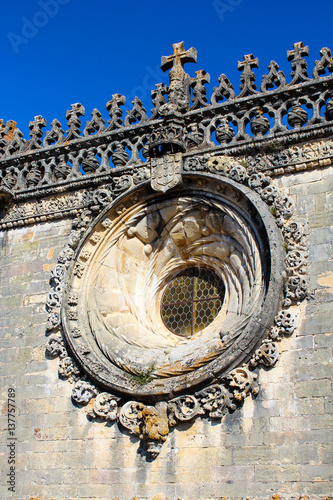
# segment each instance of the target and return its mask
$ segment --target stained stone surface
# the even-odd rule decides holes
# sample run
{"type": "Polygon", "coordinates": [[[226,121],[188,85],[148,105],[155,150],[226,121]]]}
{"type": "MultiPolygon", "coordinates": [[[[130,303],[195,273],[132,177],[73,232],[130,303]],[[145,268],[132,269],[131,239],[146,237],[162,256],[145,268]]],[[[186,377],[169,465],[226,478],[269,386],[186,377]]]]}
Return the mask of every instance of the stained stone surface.
{"type": "Polygon", "coordinates": [[[157,500],[252,499],[323,500],[332,496],[332,409],[333,259],[333,152],[332,55],[324,46],[310,78],[307,69],[308,47],[297,41],[287,55],[292,71],[288,79],[273,60],[259,87],[254,81],[259,59],[249,53],[238,63],[241,83],[239,96],[225,74],[221,74],[209,100],[206,95],[209,73],[200,69],[192,79],[183,65],[196,62],[196,49],[186,49],[182,42],[173,45],[173,54],[162,58],[162,70],[170,70],[168,88],[159,83],[152,92],[153,108],[150,118],[138,97],[123,119],[124,96],[115,93],[106,106],[111,118],[106,122],[96,108],[84,126],[80,125],[86,109],[78,102],[67,111],[68,129],[55,119],[42,139],[46,121],[39,115],[30,124],[30,139],[26,140],[13,121],[0,122],[0,288],[1,460],[5,474],[8,470],[8,389],[15,389],[16,492],[12,494],[2,481],[0,498],[56,500],[82,499],[157,500]],[[175,276],[192,268],[212,271],[224,282],[222,306],[206,327],[190,336],[180,336],[162,322],[161,306],[166,288],[175,276]]]}
{"type": "MultiPolygon", "coordinates": [[[[57,360],[45,360],[45,296],[49,290],[49,274],[66,242],[70,229],[70,222],[45,223],[20,229],[13,229],[1,235],[1,345],[2,401],[6,401],[7,387],[16,387],[18,419],[17,417],[19,498],[40,497],[44,499],[93,498],[152,498],[161,492],[171,499],[178,498],[268,498],[273,491],[288,499],[305,494],[314,499],[324,498],[330,491],[331,457],[330,433],[332,404],[331,391],[331,376],[333,265],[321,252],[321,246],[333,244],[330,217],[332,168],[326,168],[315,173],[297,173],[277,180],[281,188],[295,200],[297,210],[301,209],[302,220],[309,225],[310,251],[319,258],[309,262],[308,271],[315,298],[299,307],[295,306],[298,326],[295,336],[282,339],[280,360],[275,368],[260,373],[261,391],[256,399],[247,398],[242,409],[225,417],[221,424],[212,426],[206,419],[180,425],[173,430],[156,460],[149,463],[131,443],[132,438],[116,427],[87,421],[86,410],[73,407],[70,399],[71,385],[57,376],[57,360]],[[313,201],[313,208],[304,214],[302,210],[304,195],[313,201]]],[[[1,417],[2,427],[7,427],[4,413],[1,417]]],[[[2,489],[2,498],[10,498],[9,493],[2,489]]],[[[2,446],[2,464],[7,457],[2,446]]]]}

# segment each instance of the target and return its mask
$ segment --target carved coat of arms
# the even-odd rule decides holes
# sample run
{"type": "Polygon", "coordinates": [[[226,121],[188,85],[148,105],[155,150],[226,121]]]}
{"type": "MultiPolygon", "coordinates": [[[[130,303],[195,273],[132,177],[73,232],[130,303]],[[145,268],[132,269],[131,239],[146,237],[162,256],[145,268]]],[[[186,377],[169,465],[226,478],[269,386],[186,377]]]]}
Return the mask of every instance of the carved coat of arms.
{"type": "Polygon", "coordinates": [[[173,155],[169,155],[157,158],[151,158],[151,184],[152,188],[156,191],[160,191],[165,192],[174,187],[182,182],[181,170],[182,166],[182,153],[177,153],[173,155]]]}

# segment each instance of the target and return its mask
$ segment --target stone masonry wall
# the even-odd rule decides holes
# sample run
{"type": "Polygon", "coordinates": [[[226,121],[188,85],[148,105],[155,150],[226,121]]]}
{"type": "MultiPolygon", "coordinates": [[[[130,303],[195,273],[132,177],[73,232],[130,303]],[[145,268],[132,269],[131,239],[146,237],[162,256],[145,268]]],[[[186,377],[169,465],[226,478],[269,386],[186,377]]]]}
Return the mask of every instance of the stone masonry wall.
{"type": "Polygon", "coordinates": [[[85,408],[75,407],[71,400],[71,384],[58,378],[58,359],[47,359],[45,353],[46,297],[50,290],[50,271],[67,241],[72,221],[51,222],[3,232],[0,236],[1,291],[0,318],[1,427],[4,431],[1,440],[2,483],[0,497],[19,499],[125,499],[180,498],[184,499],[234,498],[269,499],[276,493],[288,499],[304,495],[316,500],[332,494],[332,435],[328,429],[332,421],[329,414],[332,409],[331,370],[333,275],[332,249],[333,241],[333,168],[291,174],[277,180],[277,185],[295,200],[298,220],[309,224],[309,256],[308,271],[314,298],[294,308],[298,321],[298,328],[292,336],[282,340],[280,360],[273,369],[260,371],[260,392],[256,399],[247,398],[242,409],[226,416],[222,423],[200,419],[179,426],[171,432],[158,457],[151,462],[138,451],[137,440],[114,425],[88,421],[85,408]],[[14,388],[16,393],[16,492],[9,492],[6,483],[8,471],[7,400],[8,388],[14,388]]]}

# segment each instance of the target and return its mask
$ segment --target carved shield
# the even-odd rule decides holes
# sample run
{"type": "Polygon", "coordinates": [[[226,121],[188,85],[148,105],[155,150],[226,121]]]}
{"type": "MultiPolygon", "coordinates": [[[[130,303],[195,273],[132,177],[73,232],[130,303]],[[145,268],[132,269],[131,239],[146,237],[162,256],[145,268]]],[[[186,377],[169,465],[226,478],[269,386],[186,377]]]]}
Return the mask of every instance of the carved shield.
{"type": "Polygon", "coordinates": [[[156,191],[160,191],[165,192],[174,187],[182,182],[181,170],[182,166],[182,153],[177,153],[173,155],[169,155],[158,158],[151,158],[151,184],[152,188],[156,191]]]}

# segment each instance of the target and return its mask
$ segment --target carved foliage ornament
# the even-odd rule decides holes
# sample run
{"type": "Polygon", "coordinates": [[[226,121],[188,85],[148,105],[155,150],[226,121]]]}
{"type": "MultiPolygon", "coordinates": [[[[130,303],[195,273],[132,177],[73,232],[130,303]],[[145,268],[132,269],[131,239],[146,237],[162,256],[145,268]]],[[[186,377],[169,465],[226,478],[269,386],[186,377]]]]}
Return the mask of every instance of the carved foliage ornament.
{"type": "Polygon", "coordinates": [[[179,422],[189,421],[201,415],[220,419],[228,412],[236,409],[248,394],[256,395],[258,391],[258,375],[253,371],[258,365],[273,366],[278,358],[278,339],[294,331],[294,317],[288,307],[307,296],[307,284],[304,278],[305,252],[302,229],[296,222],[284,224],[283,237],[278,226],[292,214],[290,201],[283,198],[260,173],[249,175],[243,166],[235,162],[217,175],[220,161],[217,157],[208,174],[187,172],[181,184],[166,195],[154,193],[147,183],[129,191],[107,206],[94,218],[86,210],[75,220],[68,247],[62,253],[52,275],[53,289],[47,300],[49,315],[47,327],[50,333],[47,349],[50,355],[60,357],[59,373],[73,383],[72,399],[79,404],[90,404],[89,417],[118,422],[145,442],[149,456],[156,457],[171,428],[179,422]],[[271,212],[267,206],[274,202],[278,208],[271,212]]]}

